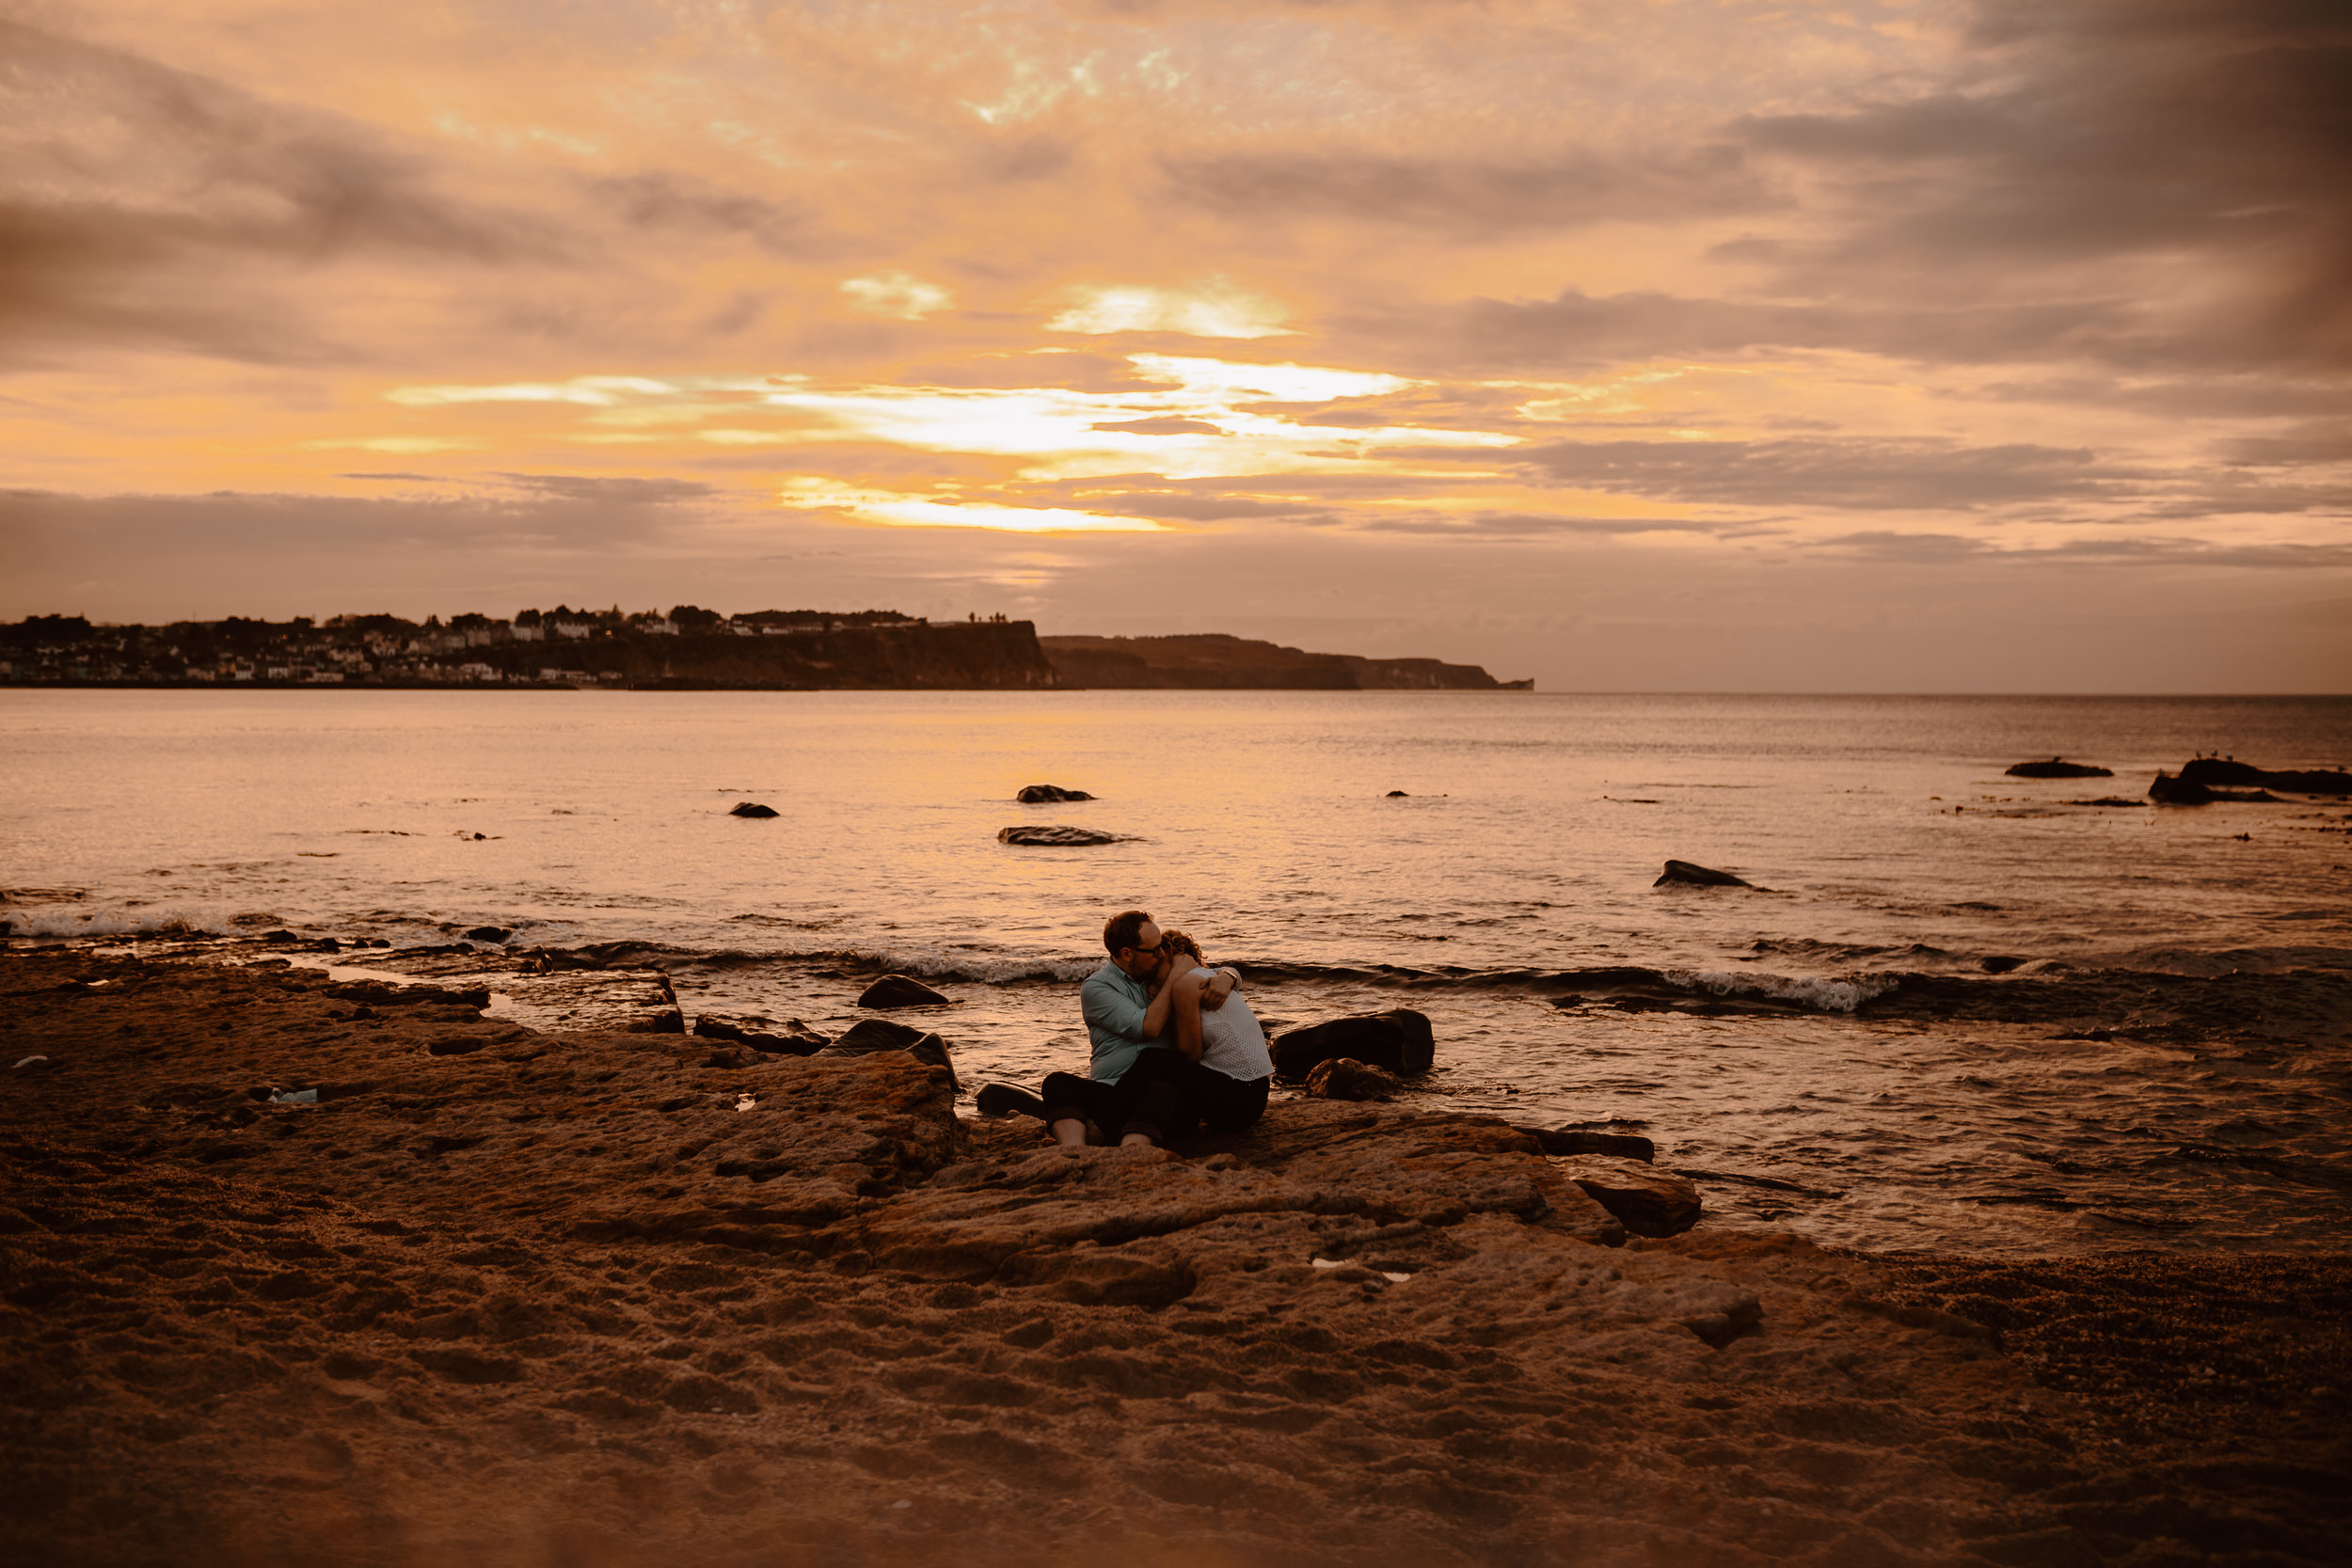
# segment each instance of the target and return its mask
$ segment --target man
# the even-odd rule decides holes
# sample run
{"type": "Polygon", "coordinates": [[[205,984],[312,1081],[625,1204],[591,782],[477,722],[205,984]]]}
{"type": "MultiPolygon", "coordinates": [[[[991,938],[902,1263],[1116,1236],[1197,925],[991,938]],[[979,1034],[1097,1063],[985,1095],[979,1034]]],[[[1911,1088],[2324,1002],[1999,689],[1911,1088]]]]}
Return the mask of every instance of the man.
{"type": "MultiPolygon", "coordinates": [[[[1009,1086],[990,1085],[981,1092],[979,1107],[985,1115],[1020,1108],[1043,1117],[1061,1148],[1083,1147],[1089,1120],[1126,1148],[1164,1143],[1170,1128],[1185,1120],[1181,1084],[1184,1069],[1192,1065],[1173,1049],[1175,1035],[1169,1023],[1173,989],[1160,982],[1167,966],[1164,936],[1149,912],[1130,909],[1106,921],[1103,939],[1110,959],[1081,985],[1081,1006],[1091,1044],[1088,1076],[1056,1072],[1045,1078],[1041,1103],[1009,1086]]],[[[1238,984],[1239,974],[1227,968],[1200,990],[1200,1006],[1216,1009],[1238,984]]]]}

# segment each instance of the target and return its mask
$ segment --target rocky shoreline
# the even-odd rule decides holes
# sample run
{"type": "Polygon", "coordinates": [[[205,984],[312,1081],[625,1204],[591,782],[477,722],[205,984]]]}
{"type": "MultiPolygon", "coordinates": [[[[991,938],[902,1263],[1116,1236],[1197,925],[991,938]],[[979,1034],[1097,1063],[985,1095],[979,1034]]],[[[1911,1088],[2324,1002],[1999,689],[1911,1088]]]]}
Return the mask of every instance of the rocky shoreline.
{"type": "Polygon", "coordinates": [[[52,1563],[2277,1563],[2334,1561],[2349,1486],[2345,1259],[2232,1256],[1994,1262],[1832,1253],[1788,1236],[1714,1229],[1630,1241],[1534,1138],[1498,1120],[1390,1105],[1279,1099],[1256,1132],[1167,1152],[1053,1151],[1034,1123],[960,1118],[947,1071],[898,1051],[725,1064],[722,1043],[641,1023],[665,1005],[622,974],[559,971],[529,1020],[487,1016],[462,982],[401,987],[312,970],[44,948],[0,959],[0,1051],[9,1064],[0,1226],[7,1449],[0,1537],[14,1560],[52,1563]]]}

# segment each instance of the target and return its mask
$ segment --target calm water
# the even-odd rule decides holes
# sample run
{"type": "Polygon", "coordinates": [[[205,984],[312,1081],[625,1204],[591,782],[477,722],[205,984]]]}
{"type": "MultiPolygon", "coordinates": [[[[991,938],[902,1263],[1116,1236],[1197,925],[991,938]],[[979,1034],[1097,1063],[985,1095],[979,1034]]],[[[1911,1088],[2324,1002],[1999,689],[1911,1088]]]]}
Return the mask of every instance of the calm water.
{"type": "Polygon", "coordinates": [[[936,1020],[968,1081],[1029,1078],[1084,1057],[1073,983],[1098,963],[1104,916],[1140,905],[1248,971],[1261,1016],[1290,1022],[1406,1004],[1432,1016],[1441,1065],[1425,1095],[1528,1122],[1643,1121],[1668,1164],[1701,1171],[1719,1224],[1772,1223],[1847,1244],[1989,1251],[2352,1245],[2352,841],[2345,801],[2171,809],[2073,803],[2142,797],[2153,770],[2214,750],[2279,768],[2352,761],[2352,700],[1575,697],[1542,694],[71,692],[0,690],[0,911],[20,935],[158,938],[270,927],[434,944],[481,924],[513,927],[515,944],[655,943],[690,1011],[758,1009],[838,1030],[865,976],[887,967],[931,975],[960,1005],[936,1020]],[[1070,822],[1136,836],[1088,849],[1013,849],[993,835],[1021,821],[1070,822]],[[1654,889],[1668,856],[1734,870],[1767,891],[1654,889]],[[2057,753],[2115,768],[2113,780],[2015,781],[2007,764],[2057,753]],[[1011,795],[1035,781],[1092,790],[1090,803],[1023,808],[1011,795]],[[728,816],[746,799],[776,807],[771,821],[728,816]]]}

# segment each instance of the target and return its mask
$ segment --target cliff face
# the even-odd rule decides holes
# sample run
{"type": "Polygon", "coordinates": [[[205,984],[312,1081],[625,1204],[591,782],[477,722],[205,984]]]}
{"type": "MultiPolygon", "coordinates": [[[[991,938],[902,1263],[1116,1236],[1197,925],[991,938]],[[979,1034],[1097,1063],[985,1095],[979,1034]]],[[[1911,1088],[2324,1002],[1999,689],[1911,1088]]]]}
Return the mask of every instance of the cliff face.
{"type": "Polygon", "coordinates": [[[864,627],[754,637],[713,635],[611,640],[595,645],[604,669],[617,668],[629,686],[675,689],[1021,689],[1053,688],[1057,679],[1029,622],[986,622],[864,627]]]}
{"type": "Polygon", "coordinates": [[[1063,688],[1232,689],[1426,689],[1470,690],[1532,689],[1532,682],[1498,682],[1482,668],[1424,658],[1383,659],[1317,653],[1220,634],[1120,638],[1072,636],[1044,637],[1039,640],[1063,688]]]}

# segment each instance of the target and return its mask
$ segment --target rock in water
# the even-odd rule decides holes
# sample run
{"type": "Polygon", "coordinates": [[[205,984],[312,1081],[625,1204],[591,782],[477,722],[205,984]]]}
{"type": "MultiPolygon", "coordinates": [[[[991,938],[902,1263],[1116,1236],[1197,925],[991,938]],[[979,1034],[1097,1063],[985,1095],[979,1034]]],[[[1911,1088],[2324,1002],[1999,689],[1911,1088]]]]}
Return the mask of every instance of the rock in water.
{"type": "Polygon", "coordinates": [[[1068,789],[1053,784],[1033,784],[1022,787],[1015,799],[1021,803],[1053,803],[1091,800],[1097,798],[1085,791],[1068,789]]]}
{"type": "Polygon", "coordinates": [[[1009,845],[1031,847],[1086,847],[1118,842],[1122,835],[1066,825],[1020,825],[1003,828],[996,836],[999,842],[1009,845]]]}
{"type": "Polygon", "coordinates": [[[2112,770],[2106,768],[2067,762],[2055,756],[2047,761],[2022,762],[2005,769],[2006,775],[2031,778],[2070,778],[2112,777],[2112,770]]]}
{"type": "Polygon", "coordinates": [[[1556,1168],[1620,1220],[1632,1234],[1648,1237],[1672,1236],[1692,1227],[1703,1209],[1698,1190],[1691,1180],[1636,1160],[1588,1154],[1557,1159],[1556,1168]]]}
{"type": "Polygon", "coordinates": [[[811,1032],[796,1019],[780,1025],[760,1015],[705,1014],[697,1016],[691,1032],[698,1037],[734,1041],[765,1054],[811,1055],[822,1050],[829,1042],[821,1036],[811,1032]]]}
{"type": "MultiPolygon", "coordinates": [[[[2207,757],[2193,759],[2183,767],[2178,777],[2185,783],[2207,785],[2239,784],[2252,784],[2307,794],[2341,796],[2352,795],[2352,773],[2341,769],[2269,770],[2228,759],[2207,757]]],[[[2260,798],[2252,795],[2234,796],[2217,793],[2217,800],[2250,800],[2260,798]]]]}
{"type": "Polygon", "coordinates": [[[1384,798],[1391,799],[1400,798],[1410,798],[1407,792],[1399,789],[1388,792],[1384,798]]]}
{"type": "Polygon", "coordinates": [[[907,976],[894,974],[879,978],[862,993],[857,1003],[860,1007],[880,1009],[948,1004],[952,1000],[925,984],[907,976]]]}
{"type": "Polygon", "coordinates": [[[1665,862],[1663,871],[1652,886],[1682,885],[1753,888],[1754,884],[1729,873],[1706,867],[1691,863],[1670,859],[1665,862]]]}
{"type": "Polygon", "coordinates": [[[1305,1080],[1321,1062],[1345,1057],[1404,1076],[1417,1076],[1429,1071],[1434,1060],[1434,1040],[1428,1018],[1412,1009],[1396,1009],[1382,1013],[1343,1018],[1285,1033],[1272,1042],[1271,1050],[1279,1076],[1291,1081],[1305,1080]]]}
{"type": "Polygon", "coordinates": [[[512,933],[508,928],[485,926],[472,928],[465,933],[469,940],[489,943],[504,943],[512,933]]]}
{"type": "Polygon", "coordinates": [[[953,1085],[957,1077],[948,1047],[939,1036],[904,1024],[879,1019],[868,1019],[861,1021],[815,1054],[819,1058],[860,1056],[886,1051],[906,1050],[919,1061],[946,1069],[953,1085]]]}
{"type": "Polygon", "coordinates": [[[1404,1086],[1394,1075],[1349,1057],[1333,1057],[1318,1063],[1308,1075],[1306,1088],[1309,1098],[1353,1101],[1389,1100],[1404,1086]]]}
{"type": "Polygon", "coordinates": [[[761,803],[743,801],[734,806],[728,814],[733,816],[751,818],[775,818],[779,814],[775,809],[761,803]]]}
{"type": "Polygon", "coordinates": [[[1651,1139],[1638,1135],[1608,1133],[1581,1129],[1566,1128],[1546,1129],[1520,1129],[1537,1139],[1548,1156],[1600,1155],[1649,1164],[1655,1157],[1655,1145],[1651,1139]]]}
{"type": "Polygon", "coordinates": [[[2152,783],[2147,793],[2150,799],[2159,803],[2173,805],[2202,805],[2212,803],[2217,798],[2215,792],[2203,784],[2177,778],[2170,774],[2160,770],[2152,783]]]}

